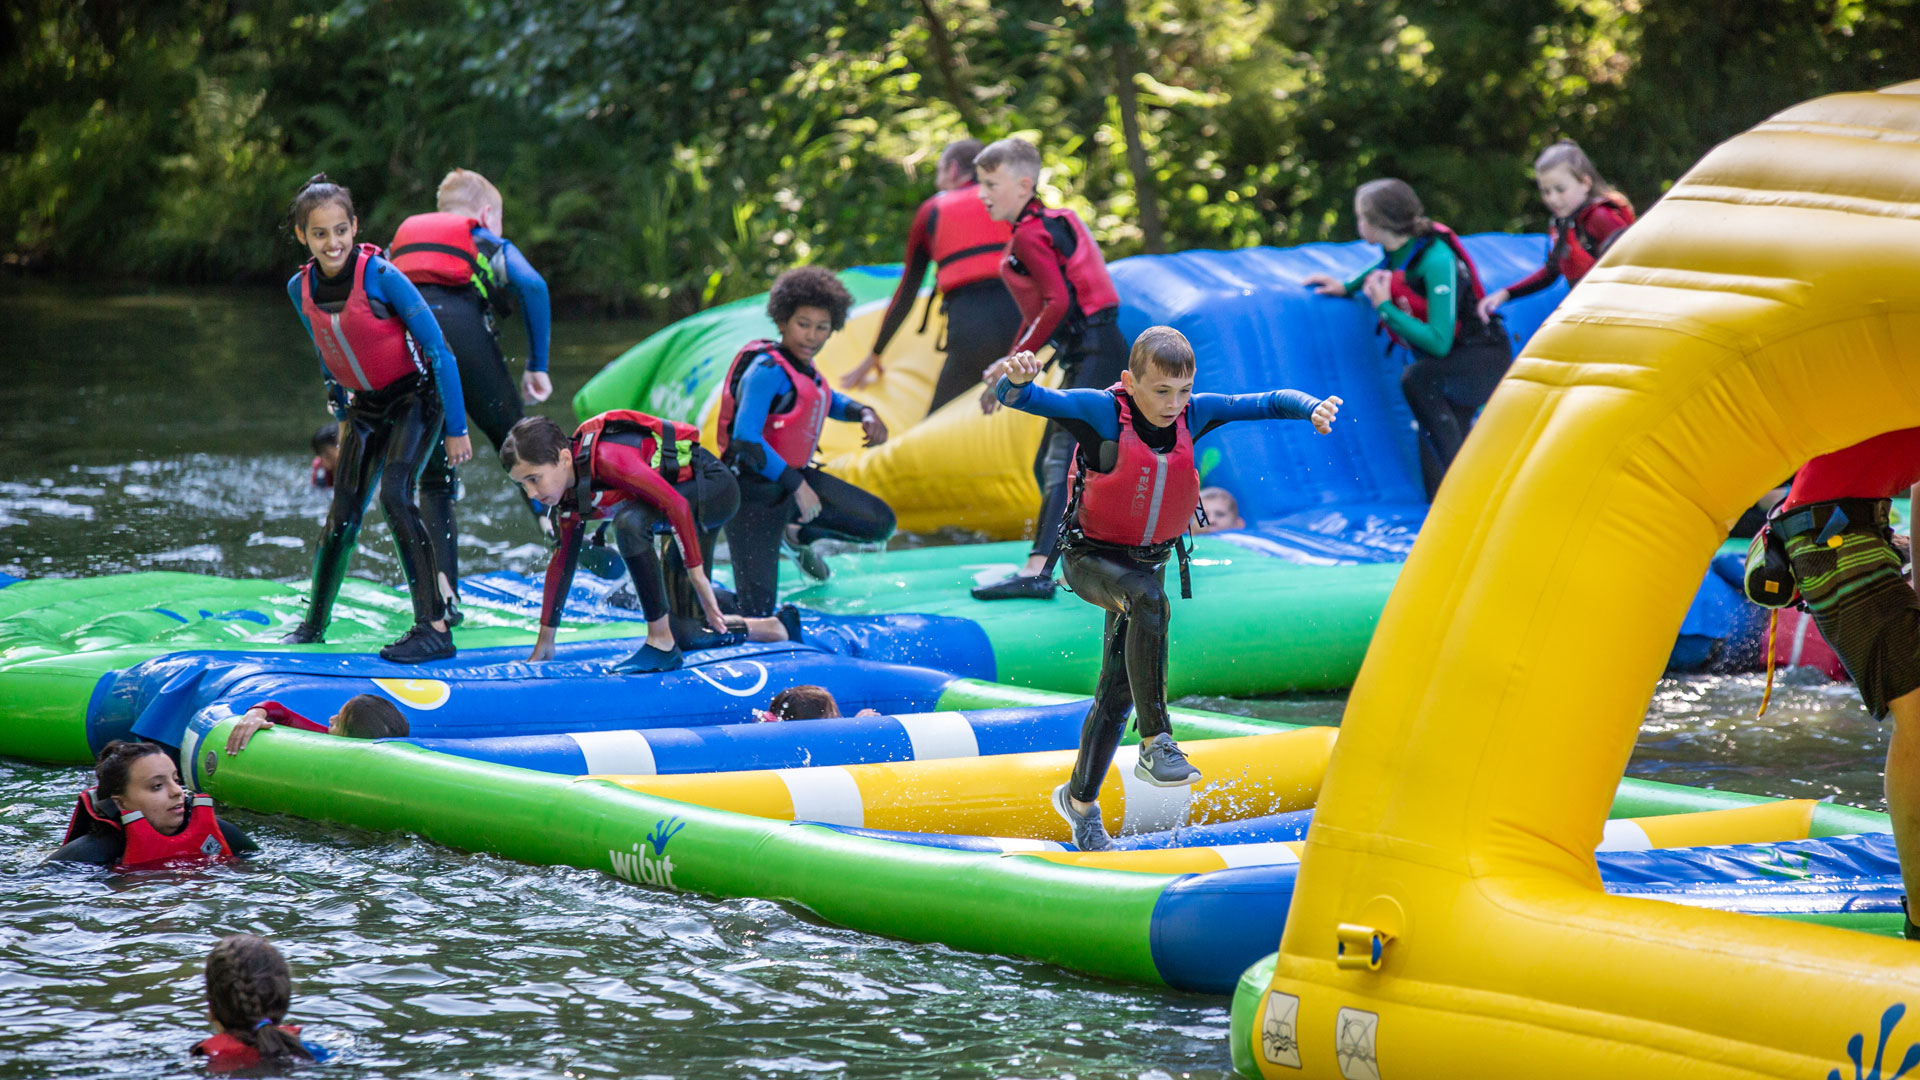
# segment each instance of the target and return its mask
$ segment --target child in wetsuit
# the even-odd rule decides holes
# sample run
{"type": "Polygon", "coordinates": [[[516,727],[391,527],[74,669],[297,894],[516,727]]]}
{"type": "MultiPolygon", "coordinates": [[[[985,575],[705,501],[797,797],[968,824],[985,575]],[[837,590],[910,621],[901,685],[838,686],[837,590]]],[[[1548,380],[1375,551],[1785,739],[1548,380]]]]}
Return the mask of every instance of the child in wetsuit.
{"type": "MultiPolygon", "coordinates": [[[[480,173],[456,168],[444,177],[437,191],[437,212],[407,217],[396,231],[390,253],[394,266],[413,282],[433,313],[457,362],[465,414],[498,451],[512,427],[523,417],[523,405],[545,401],[553,390],[547,370],[551,319],[547,284],[517,247],[503,237],[503,199],[498,189],[480,173]],[[523,317],[529,348],[526,369],[516,389],[503,353],[496,323],[517,308],[523,317]]],[[[458,588],[457,538],[454,505],[459,483],[445,460],[436,454],[420,481],[420,508],[434,542],[440,573],[458,588]]]]}
{"type": "Polygon", "coordinates": [[[1354,206],[1361,238],[1383,248],[1383,260],[1346,283],[1325,274],[1309,274],[1302,282],[1324,296],[1346,296],[1361,291],[1392,341],[1414,354],[1401,376],[1402,391],[1418,425],[1420,463],[1427,496],[1431,502],[1446,471],[1458,453],[1480,407],[1484,405],[1511,363],[1511,343],[1497,314],[1482,318],[1477,310],[1484,291],[1475,264],[1454,232],[1427,217],[1415,190],[1399,179],[1370,180],[1356,191],[1354,206]]]}
{"type": "Polygon", "coordinates": [[[112,867],[135,866],[187,859],[215,859],[255,853],[259,848],[237,827],[217,819],[211,800],[184,790],[174,759],[162,745],[147,742],[114,740],[102,749],[95,767],[96,786],[80,795],[63,843],[48,861],[85,863],[112,867]]]}
{"type": "Polygon", "coordinates": [[[299,1039],[300,1027],[282,1023],[291,1003],[291,974],[283,957],[272,944],[257,936],[242,934],[223,938],[210,953],[204,970],[209,1016],[217,1033],[192,1047],[193,1055],[207,1057],[209,1070],[219,1072],[252,1068],[264,1064],[283,1066],[290,1061],[324,1061],[330,1056],[325,1049],[299,1039]]]}
{"type": "Polygon", "coordinates": [[[339,460],[339,423],[328,423],[317,428],[312,437],[311,444],[314,454],[310,469],[310,484],[315,487],[332,488],[339,460]]]}
{"type": "Polygon", "coordinates": [[[1533,166],[1541,197],[1550,212],[1550,251],[1545,265],[1517,283],[1487,295],[1477,308],[1483,322],[1508,301],[1537,293],[1564,276],[1570,288],[1577,284],[1636,217],[1630,202],[1603,178],[1589,157],[1574,140],[1562,139],[1541,153],[1533,166]]]}
{"type": "MultiPolygon", "coordinates": [[[[1033,142],[1009,137],[986,147],[975,160],[981,197],[993,219],[1012,223],[1012,234],[999,268],[1001,277],[1021,309],[1022,327],[1007,353],[1036,352],[1050,344],[1065,387],[1099,389],[1113,384],[1127,363],[1127,344],[1117,325],[1119,299],[1098,246],[1083,221],[1068,208],[1048,208],[1035,192],[1041,170],[1041,155],[1033,142]]],[[[1056,583],[1045,569],[1057,541],[1075,440],[1058,424],[1048,424],[1033,464],[1042,497],[1027,562],[1008,578],[970,590],[975,599],[1052,599],[1056,583]]],[[[992,385],[998,379],[1001,361],[987,371],[981,406],[990,413],[995,404],[992,385]]]]}
{"type": "Polygon", "coordinates": [[[319,175],[308,181],[295,198],[291,212],[296,237],[314,257],[288,281],[287,291],[320,356],[330,405],[343,427],[333,498],[315,560],[308,616],[282,641],[305,644],[322,640],[374,486],[395,540],[412,597],[415,625],[379,654],[392,662],[417,663],[455,655],[447,618],[454,582],[438,574],[433,543],[415,501],[419,477],[444,437],[445,455],[456,466],[471,457],[457,364],[420,292],[371,245],[354,245],[358,225],[348,190],[319,175]],[[430,358],[431,369],[420,361],[420,349],[430,358]]]}
{"type": "MultiPolygon", "coordinates": [[[[698,442],[699,429],[632,410],[615,410],[589,419],[570,437],[547,417],[528,417],[516,424],[500,450],[502,462],[530,500],[553,509],[557,545],[547,569],[539,634],[529,661],[551,660],[558,627],[591,521],[609,521],[649,627],[646,644],[612,670],[629,673],[675,670],[682,664],[682,650],[736,643],[705,569],[712,564],[717,533],[738,511],[739,492],[735,476],[698,442]],[[667,528],[677,546],[664,566],[655,548],[655,535],[667,528]]],[[[791,628],[775,618],[749,620],[746,629],[754,641],[776,641],[799,637],[798,613],[790,613],[791,628]]]]}
{"type": "Polygon", "coordinates": [[[740,507],[727,529],[736,591],[742,614],[758,618],[772,615],[777,599],[778,562],[783,541],[794,549],[803,572],[823,581],[830,572],[824,559],[811,545],[825,538],[865,544],[885,542],[894,532],[895,516],[883,500],[812,465],[823,425],[827,418],[862,424],[866,446],[878,446],[888,439],[887,427],[874,410],[830,388],[812,362],[831,334],[843,326],[852,301],[849,292],[829,270],[805,266],[781,274],[769,292],[768,311],[780,333],[780,341],[751,341],[733,359],[723,385],[718,437],[721,458],[739,479],[740,507]]]}
{"type": "Polygon", "coordinates": [[[1055,420],[1076,442],[1075,474],[1064,532],[1064,578],[1074,593],[1107,611],[1102,666],[1070,781],[1054,791],[1053,802],[1081,851],[1111,847],[1096,801],[1132,708],[1142,737],[1134,774],[1149,784],[1165,787],[1188,785],[1201,778],[1171,737],[1166,703],[1169,605],[1164,586],[1165,564],[1187,532],[1201,497],[1193,444],[1216,428],[1238,420],[1306,419],[1322,434],[1329,433],[1342,399],[1317,400],[1295,389],[1244,395],[1192,394],[1196,363],[1189,341],[1169,326],[1147,328],[1135,342],[1119,384],[1103,389],[1052,390],[1032,384],[1042,365],[1031,352],[1012,356],[994,390],[1003,405],[1055,420]]]}

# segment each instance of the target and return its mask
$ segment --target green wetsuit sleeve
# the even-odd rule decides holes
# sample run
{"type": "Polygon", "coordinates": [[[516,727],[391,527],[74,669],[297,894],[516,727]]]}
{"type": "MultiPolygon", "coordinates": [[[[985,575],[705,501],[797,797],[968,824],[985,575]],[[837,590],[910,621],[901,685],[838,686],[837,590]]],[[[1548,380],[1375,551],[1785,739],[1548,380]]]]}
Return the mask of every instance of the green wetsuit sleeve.
{"type": "Polygon", "coordinates": [[[1427,247],[1415,264],[1409,267],[1407,273],[1409,284],[1421,290],[1427,298],[1428,312],[1424,322],[1401,310],[1390,302],[1376,306],[1381,320],[1412,347],[1433,357],[1443,357],[1453,349],[1458,303],[1457,262],[1446,243],[1436,241],[1427,247]]]}
{"type": "Polygon", "coordinates": [[[1347,296],[1358,297],[1362,295],[1361,291],[1367,276],[1380,267],[1377,263],[1368,266],[1356,276],[1345,283],[1345,292],[1347,296]]]}

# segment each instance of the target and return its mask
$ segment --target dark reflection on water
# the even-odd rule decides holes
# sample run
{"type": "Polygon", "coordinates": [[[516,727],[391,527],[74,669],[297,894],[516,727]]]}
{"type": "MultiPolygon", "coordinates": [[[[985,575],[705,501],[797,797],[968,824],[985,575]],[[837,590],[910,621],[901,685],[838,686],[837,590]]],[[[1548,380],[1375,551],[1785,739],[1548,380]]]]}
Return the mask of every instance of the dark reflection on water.
{"type": "MultiPolygon", "coordinates": [[[[186,1076],[185,1049],[204,1035],[199,967],[217,934],[245,930],[273,937],[296,969],[296,1016],[359,1077],[829,1076],[1212,1077],[1228,1074],[1226,1003],[1086,980],[1040,964],[910,945],[822,926],[783,904],[674,898],[583,871],[529,867],[402,838],[236,813],[267,848],[259,861],[195,875],[114,877],[38,867],[68,815],[81,772],[0,762],[0,1076],[186,1076]]],[[[272,291],[176,290],[137,296],[82,292],[0,282],[0,571],[28,577],[161,569],[294,580],[304,577],[327,496],[307,486],[308,434],[324,419],[315,358],[284,298],[272,291]]],[[[1884,738],[1850,688],[1799,672],[1786,675],[1767,718],[1755,721],[1760,676],[1687,677],[1659,683],[1630,768],[1634,775],[1776,796],[1825,797],[1879,809],[1884,738]]],[[[546,550],[478,434],[461,507],[463,568],[532,571],[546,550]]],[[[555,398],[539,410],[567,422],[571,395],[588,376],[652,327],[632,322],[562,323],[555,329],[555,398]]],[[[1193,706],[1304,723],[1338,723],[1344,695],[1279,699],[1188,699],[1193,706]]],[[[355,573],[398,582],[386,531],[372,513],[355,573]]]]}

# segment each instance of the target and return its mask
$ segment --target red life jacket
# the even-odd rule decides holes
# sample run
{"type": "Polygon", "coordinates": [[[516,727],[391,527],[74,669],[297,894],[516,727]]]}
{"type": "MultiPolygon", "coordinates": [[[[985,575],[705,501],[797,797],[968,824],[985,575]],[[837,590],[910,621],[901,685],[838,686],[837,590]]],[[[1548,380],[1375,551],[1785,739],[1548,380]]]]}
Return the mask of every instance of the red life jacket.
{"type": "Polygon", "coordinates": [[[377,316],[365,291],[365,276],[370,261],[382,253],[376,245],[360,244],[349,298],[336,311],[320,305],[313,298],[314,275],[318,272],[317,259],[309,261],[304,278],[301,307],[326,368],[334,379],[349,390],[368,391],[385,388],[407,375],[423,372],[401,318],[377,316]]]}
{"type": "Polygon", "coordinates": [[[169,836],[162,835],[137,811],[120,812],[110,799],[100,804],[95,789],[80,793],[63,845],[91,832],[96,822],[125,835],[125,848],[116,868],[180,859],[216,859],[230,857],[232,853],[220,830],[211,798],[193,794],[188,803],[186,823],[179,833],[169,836]]]}
{"type": "Polygon", "coordinates": [[[788,376],[792,384],[792,403],[783,412],[770,411],[761,435],[766,445],[792,468],[805,468],[811,463],[833,396],[824,378],[810,365],[801,365],[790,357],[779,343],[767,340],[755,340],[742,348],[730,365],[722,393],[717,441],[723,457],[731,446],[731,431],[738,406],[739,388],[748,366],[762,353],[772,357],[788,376]]]}
{"type": "Polygon", "coordinates": [[[951,295],[955,290],[998,276],[1000,262],[1013,231],[1010,224],[992,220],[978,194],[977,184],[971,182],[956,189],[935,194],[931,200],[938,215],[930,242],[931,255],[936,266],[936,287],[941,293],[951,295]]]}
{"type": "MultiPolygon", "coordinates": [[[[1477,307],[1485,292],[1475,264],[1456,234],[1448,227],[1437,222],[1432,224],[1430,234],[1413,241],[1414,248],[1400,268],[1392,271],[1391,298],[1417,319],[1425,321],[1429,308],[1425,294],[1414,289],[1407,278],[1407,269],[1415,265],[1436,240],[1445,243],[1465,270],[1470,289],[1470,299],[1456,303],[1455,339],[1457,343],[1463,331],[1479,321],[1477,307]]],[[[1388,335],[1398,344],[1410,347],[1400,336],[1387,326],[1388,335]]]]}
{"type": "Polygon", "coordinates": [[[437,212],[410,216],[401,223],[392,241],[390,260],[411,282],[461,286],[484,282],[486,274],[471,233],[480,223],[465,215],[437,212]]]}
{"type": "Polygon", "coordinates": [[[1570,286],[1578,282],[1597,262],[1624,231],[1625,227],[1617,229],[1601,240],[1596,241],[1587,227],[1588,222],[1598,208],[1604,205],[1624,217],[1628,226],[1636,220],[1631,203],[1617,191],[1603,197],[1591,199],[1580,207],[1570,219],[1554,219],[1550,226],[1551,240],[1550,260],[1556,262],[1562,275],[1570,286]]]}
{"type": "Polygon", "coordinates": [[[602,440],[637,446],[649,459],[651,465],[671,484],[693,479],[692,450],[699,442],[699,429],[692,425],[666,420],[633,410],[611,410],[588,419],[575,431],[571,446],[575,482],[574,495],[576,512],[586,519],[599,519],[630,497],[624,490],[605,488],[595,490],[595,458],[602,440]]]}
{"type": "MultiPolygon", "coordinates": [[[[1034,201],[1013,225],[1013,230],[1034,229],[1048,231],[1048,241],[1060,250],[1048,222],[1058,222],[1071,233],[1074,243],[1073,252],[1062,256],[1061,268],[1074,302],[1074,312],[1059,325],[1063,330],[1096,314],[1119,307],[1119,299],[1098,245],[1081,219],[1071,209],[1046,207],[1034,201]]],[[[1000,266],[1000,275],[1027,320],[1032,320],[1042,308],[1045,298],[1032,276],[1020,266],[1009,244],[1000,266]]]]}
{"type": "MultiPolygon", "coordinates": [[[[1113,469],[1105,472],[1089,470],[1081,483],[1078,527],[1086,538],[1110,544],[1144,547],[1169,543],[1187,532],[1200,501],[1200,481],[1184,409],[1176,421],[1176,443],[1171,453],[1157,454],[1133,428],[1131,403],[1120,383],[1108,388],[1118,410],[1119,432],[1113,469]]],[[[1073,469],[1081,468],[1078,454],[1073,469]]]]}
{"type": "MultiPolygon", "coordinates": [[[[252,1067],[260,1063],[261,1055],[257,1047],[245,1042],[228,1032],[223,1032],[197,1043],[191,1050],[191,1054],[207,1056],[210,1070],[218,1072],[252,1067]]],[[[297,1025],[277,1025],[280,1030],[297,1037],[302,1029],[297,1025]]]]}

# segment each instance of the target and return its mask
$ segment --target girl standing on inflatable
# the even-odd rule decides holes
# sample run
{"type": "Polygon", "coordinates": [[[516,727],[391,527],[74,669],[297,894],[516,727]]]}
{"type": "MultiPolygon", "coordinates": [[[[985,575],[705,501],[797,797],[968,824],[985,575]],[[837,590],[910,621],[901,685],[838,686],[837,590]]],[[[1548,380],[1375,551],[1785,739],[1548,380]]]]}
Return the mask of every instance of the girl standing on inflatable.
{"type": "Polygon", "coordinates": [[[821,581],[830,574],[826,562],[810,545],[821,538],[863,543],[883,542],[894,533],[895,515],[880,498],[814,467],[812,462],[826,418],[862,424],[866,446],[879,446],[889,437],[886,425],[872,409],[833,390],[812,364],[830,335],[844,325],[852,296],[830,271],[805,266],[784,272],[773,284],[767,308],[781,335],[780,341],[756,340],[742,348],[732,362],[723,385],[718,435],[721,458],[739,478],[740,506],[727,528],[736,594],[742,615],[759,619],[775,614],[779,553],[783,540],[794,548],[803,571],[821,581]]]}
{"type": "Polygon", "coordinates": [[[1541,197],[1551,214],[1549,255],[1545,264],[1529,276],[1484,298],[1477,307],[1482,320],[1487,319],[1506,302],[1542,291],[1564,275],[1569,287],[1577,284],[1636,217],[1630,201],[1605,181],[1584,151],[1573,140],[1563,139],[1544,150],[1533,166],[1541,197]]]}
{"type": "Polygon", "coordinates": [[[1402,372],[1402,390],[1419,426],[1421,462],[1427,497],[1431,500],[1447,467],[1458,453],[1478,409],[1483,406],[1511,362],[1511,346],[1500,318],[1481,319],[1476,309],[1485,293],[1473,261],[1453,231],[1425,216],[1422,203],[1411,187],[1399,179],[1378,179],[1362,185],[1355,194],[1355,211],[1361,238],[1384,249],[1383,260],[1346,283],[1324,274],[1310,275],[1302,281],[1323,296],[1345,296],[1361,291],[1394,343],[1407,347],[1416,357],[1402,372]],[[1464,304],[1458,294],[1463,284],[1471,290],[1464,304]]]}
{"type": "Polygon", "coordinates": [[[96,787],[81,793],[62,845],[48,861],[89,863],[100,866],[127,867],[170,862],[182,859],[208,860],[255,853],[259,848],[238,829],[217,819],[210,799],[184,790],[174,761],[163,747],[154,743],[115,740],[104,747],[96,764],[96,787]]]}
{"type": "Polygon", "coordinates": [[[444,435],[446,461],[455,466],[471,458],[457,365],[430,310],[416,288],[372,244],[354,244],[358,226],[348,190],[318,174],[303,186],[290,208],[296,237],[312,254],[312,259],[288,281],[288,294],[318,350],[331,409],[342,427],[333,498],[315,560],[309,611],[302,623],[282,640],[290,644],[321,641],[373,490],[378,485],[382,508],[395,540],[412,597],[415,625],[379,654],[392,662],[417,663],[455,655],[447,618],[455,583],[439,579],[432,544],[417,505],[417,483],[444,435]],[[422,349],[431,360],[431,372],[419,357],[422,349]]]}

